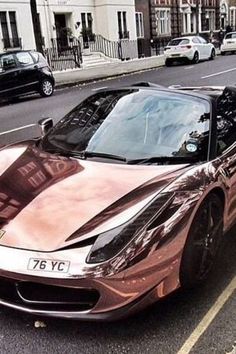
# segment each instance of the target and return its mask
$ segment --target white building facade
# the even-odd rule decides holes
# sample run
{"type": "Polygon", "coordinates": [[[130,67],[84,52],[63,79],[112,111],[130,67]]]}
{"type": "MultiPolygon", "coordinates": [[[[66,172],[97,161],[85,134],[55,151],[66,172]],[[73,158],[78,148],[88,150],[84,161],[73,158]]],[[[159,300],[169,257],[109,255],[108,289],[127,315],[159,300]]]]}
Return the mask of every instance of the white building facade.
{"type": "Polygon", "coordinates": [[[35,41],[32,20],[30,4],[30,0],[0,0],[0,52],[14,48],[31,49],[35,49],[35,41]]]}
{"type": "Polygon", "coordinates": [[[85,30],[92,34],[99,34],[107,39],[116,41],[120,38],[136,39],[135,8],[135,0],[57,0],[37,0],[37,10],[39,14],[39,19],[41,27],[41,31],[46,47],[50,46],[51,39],[64,39],[62,38],[69,35],[78,38],[85,30]]]}
{"type": "MultiPolygon", "coordinates": [[[[67,40],[69,36],[77,38],[86,31],[91,34],[99,34],[111,41],[128,38],[132,40],[137,38],[136,34],[135,11],[135,0],[35,0],[37,8],[36,21],[40,30],[44,47],[47,48],[51,46],[53,40],[67,40]]],[[[0,0],[0,52],[5,49],[17,48],[28,49],[34,49],[36,48],[30,1],[31,0],[0,0]]]]}

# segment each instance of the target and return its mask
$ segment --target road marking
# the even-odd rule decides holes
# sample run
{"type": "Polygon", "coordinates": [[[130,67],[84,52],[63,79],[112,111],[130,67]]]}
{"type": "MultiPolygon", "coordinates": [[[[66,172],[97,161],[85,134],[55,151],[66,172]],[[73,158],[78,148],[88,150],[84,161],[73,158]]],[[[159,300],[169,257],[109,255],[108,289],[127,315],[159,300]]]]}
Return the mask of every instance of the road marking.
{"type": "Polygon", "coordinates": [[[189,66],[184,68],[185,70],[189,70],[195,67],[193,66],[189,66]]]}
{"type": "Polygon", "coordinates": [[[28,125],[22,126],[14,129],[3,132],[0,133],[0,136],[3,135],[13,132],[25,129],[26,128],[32,127],[37,125],[35,124],[30,124],[28,125]]]}
{"type": "Polygon", "coordinates": [[[236,68],[231,68],[233,69],[230,69],[216,73],[208,75],[201,77],[201,79],[203,79],[211,77],[220,75],[226,73],[233,71],[235,71],[236,69],[236,68]]]}
{"type": "Polygon", "coordinates": [[[178,354],[188,354],[199,339],[202,334],[203,334],[214,319],[218,313],[236,289],[236,275],[229,284],[217,299],[213,306],[210,309],[206,314],[192,333],[177,353],[178,354]]]}

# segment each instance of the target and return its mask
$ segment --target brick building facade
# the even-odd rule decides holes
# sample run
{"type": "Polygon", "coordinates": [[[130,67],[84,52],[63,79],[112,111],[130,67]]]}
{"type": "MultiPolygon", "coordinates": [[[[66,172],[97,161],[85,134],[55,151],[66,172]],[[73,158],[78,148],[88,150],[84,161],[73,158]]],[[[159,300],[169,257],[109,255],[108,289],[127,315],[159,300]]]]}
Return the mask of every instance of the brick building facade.
{"type": "Polygon", "coordinates": [[[142,13],[143,19],[144,37],[152,39],[168,37],[173,37],[188,34],[193,34],[197,32],[212,31],[216,30],[220,28],[220,0],[151,0],[147,1],[143,0],[136,0],[136,11],[142,13]]]}

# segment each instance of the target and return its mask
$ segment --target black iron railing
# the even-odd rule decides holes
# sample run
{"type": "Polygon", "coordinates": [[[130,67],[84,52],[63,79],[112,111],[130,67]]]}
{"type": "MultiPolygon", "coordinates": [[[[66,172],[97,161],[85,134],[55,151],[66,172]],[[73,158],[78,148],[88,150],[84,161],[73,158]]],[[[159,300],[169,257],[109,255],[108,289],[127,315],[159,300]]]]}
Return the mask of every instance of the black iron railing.
{"type": "Polygon", "coordinates": [[[79,68],[82,62],[82,56],[81,45],[79,40],[75,38],[71,38],[66,42],[64,41],[60,41],[60,39],[51,39],[51,47],[44,50],[44,54],[48,60],[49,64],[54,71],[59,70],[64,70],[68,69],[79,68]]]}
{"type": "MultiPolygon", "coordinates": [[[[94,35],[93,41],[89,41],[88,43],[88,47],[90,50],[90,52],[98,52],[102,53],[106,56],[110,58],[119,58],[119,54],[118,41],[112,41],[108,40],[102,36],[100,35],[94,35]]],[[[80,38],[83,42],[83,38],[81,36],[80,38]]],[[[84,47],[83,43],[82,46],[83,47],[84,47]]]]}
{"type": "Polygon", "coordinates": [[[17,38],[4,38],[2,39],[3,43],[3,48],[5,49],[18,48],[22,48],[22,42],[21,38],[15,37],[17,38]]]}
{"type": "MultiPolygon", "coordinates": [[[[137,40],[124,40],[112,41],[108,40],[101,35],[94,35],[93,41],[89,41],[87,44],[86,48],[89,48],[90,52],[99,52],[110,58],[123,60],[137,58],[138,56],[137,44],[137,40]]],[[[85,48],[83,40],[83,39],[82,35],[79,39],[80,39],[82,48],[85,48]]]]}

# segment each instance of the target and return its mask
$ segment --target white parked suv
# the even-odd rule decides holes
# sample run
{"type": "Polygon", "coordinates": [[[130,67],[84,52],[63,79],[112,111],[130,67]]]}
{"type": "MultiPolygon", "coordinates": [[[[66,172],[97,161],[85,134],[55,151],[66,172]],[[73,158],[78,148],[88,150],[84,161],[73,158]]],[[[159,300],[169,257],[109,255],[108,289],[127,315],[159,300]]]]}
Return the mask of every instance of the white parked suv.
{"type": "Polygon", "coordinates": [[[170,66],[174,61],[180,61],[187,60],[195,64],[204,59],[209,59],[213,60],[216,54],[215,49],[212,43],[207,42],[205,39],[200,36],[189,36],[187,37],[183,37],[172,39],[165,48],[164,52],[165,58],[165,62],[166,66],[170,66]]]}
{"type": "Polygon", "coordinates": [[[236,52],[236,32],[231,32],[226,34],[223,40],[223,42],[221,46],[221,55],[225,55],[228,52],[236,52]]]}

